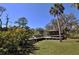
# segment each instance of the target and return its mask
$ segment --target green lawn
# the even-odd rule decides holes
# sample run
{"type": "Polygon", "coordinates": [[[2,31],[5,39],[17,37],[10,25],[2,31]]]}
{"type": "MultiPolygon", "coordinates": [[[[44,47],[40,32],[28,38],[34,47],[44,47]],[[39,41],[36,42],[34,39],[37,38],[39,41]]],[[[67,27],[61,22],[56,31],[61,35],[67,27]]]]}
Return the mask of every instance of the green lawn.
{"type": "Polygon", "coordinates": [[[46,40],[40,41],[34,44],[38,47],[38,51],[37,49],[34,54],[37,55],[79,55],[79,41],[78,43],[79,40],[77,39],[66,39],[68,40],[63,40],[62,44],[61,42],[60,44],[59,40],[46,40]]]}

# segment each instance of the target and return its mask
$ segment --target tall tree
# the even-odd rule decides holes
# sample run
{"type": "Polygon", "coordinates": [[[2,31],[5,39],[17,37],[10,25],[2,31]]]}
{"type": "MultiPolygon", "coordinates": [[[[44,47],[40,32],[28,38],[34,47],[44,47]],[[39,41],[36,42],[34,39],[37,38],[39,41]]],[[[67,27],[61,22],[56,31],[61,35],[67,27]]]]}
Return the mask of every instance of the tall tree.
{"type": "MultiPolygon", "coordinates": [[[[76,29],[77,26],[78,28],[78,21],[75,16],[74,14],[70,13],[71,14],[66,14],[63,16],[59,17],[59,21],[61,29],[61,31],[65,32],[63,33],[65,34],[69,33],[69,31],[76,29]],[[65,20],[65,18],[66,18],[66,19],[65,20]]],[[[56,20],[58,19],[53,19],[46,25],[46,29],[51,30],[58,30],[58,28],[57,25],[58,27],[56,20]]]]}
{"type": "Polygon", "coordinates": [[[71,27],[72,30],[72,26],[73,26],[78,23],[76,22],[78,21],[73,13],[69,13],[71,14],[66,14],[58,19],[60,19],[59,23],[60,21],[60,26],[63,31],[66,27],[68,28],[71,27]]]}
{"type": "Polygon", "coordinates": [[[57,17],[57,22],[59,31],[60,41],[61,42],[62,42],[61,35],[61,30],[59,20],[59,16],[63,14],[64,12],[63,13],[64,9],[64,6],[63,5],[59,3],[55,3],[53,7],[50,8],[50,14],[53,15],[55,16],[53,17],[57,17]]]}
{"type": "Polygon", "coordinates": [[[2,22],[1,17],[4,11],[6,11],[6,8],[5,8],[1,6],[0,7],[0,28],[2,28],[2,22]]]}
{"type": "Polygon", "coordinates": [[[6,30],[8,28],[9,18],[7,13],[6,18],[6,30]]]}
{"type": "Polygon", "coordinates": [[[17,20],[19,21],[14,22],[18,24],[20,28],[25,28],[28,21],[27,20],[25,17],[22,17],[17,20]]]}

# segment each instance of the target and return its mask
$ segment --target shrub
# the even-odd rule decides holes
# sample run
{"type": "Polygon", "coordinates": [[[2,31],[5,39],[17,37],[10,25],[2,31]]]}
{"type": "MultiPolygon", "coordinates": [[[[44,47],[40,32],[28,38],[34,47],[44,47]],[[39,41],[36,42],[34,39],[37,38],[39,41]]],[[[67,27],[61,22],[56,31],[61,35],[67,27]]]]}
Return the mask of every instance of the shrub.
{"type": "Polygon", "coordinates": [[[68,34],[68,38],[75,39],[79,39],[79,33],[76,31],[70,31],[68,34]]]}
{"type": "Polygon", "coordinates": [[[24,29],[15,29],[7,31],[3,31],[1,32],[0,30],[0,54],[10,54],[14,55],[17,54],[15,55],[20,54],[29,54],[33,52],[34,48],[35,48],[33,44],[29,39],[33,34],[33,33],[29,28],[28,30],[24,29]]]}

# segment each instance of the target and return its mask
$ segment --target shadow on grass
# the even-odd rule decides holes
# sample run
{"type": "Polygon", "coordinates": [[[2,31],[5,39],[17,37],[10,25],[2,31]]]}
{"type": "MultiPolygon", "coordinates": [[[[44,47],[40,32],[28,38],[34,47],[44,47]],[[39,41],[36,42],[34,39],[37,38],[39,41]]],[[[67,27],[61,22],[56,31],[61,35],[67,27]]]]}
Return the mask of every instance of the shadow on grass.
{"type": "Polygon", "coordinates": [[[77,41],[75,42],[79,42],[79,40],[77,41]]]}

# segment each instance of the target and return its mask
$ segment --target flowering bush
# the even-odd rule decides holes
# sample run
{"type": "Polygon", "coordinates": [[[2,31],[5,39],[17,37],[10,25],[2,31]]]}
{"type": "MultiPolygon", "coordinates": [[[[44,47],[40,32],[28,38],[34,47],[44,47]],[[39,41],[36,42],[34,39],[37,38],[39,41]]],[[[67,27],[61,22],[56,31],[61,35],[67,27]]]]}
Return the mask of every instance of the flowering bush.
{"type": "Polygon", "coordinates": [[[33,44],[29,39],[33,34],[33,32],[29,29],[30,30],[22,29],[15,29],[7,31],[3,31],[1,32],[0,30],[0,54],[10,54],[14,55],[17,54],[15,55],[20,54],[27,54],[32,53],[32,52],[34,48],[33,44]]]}

